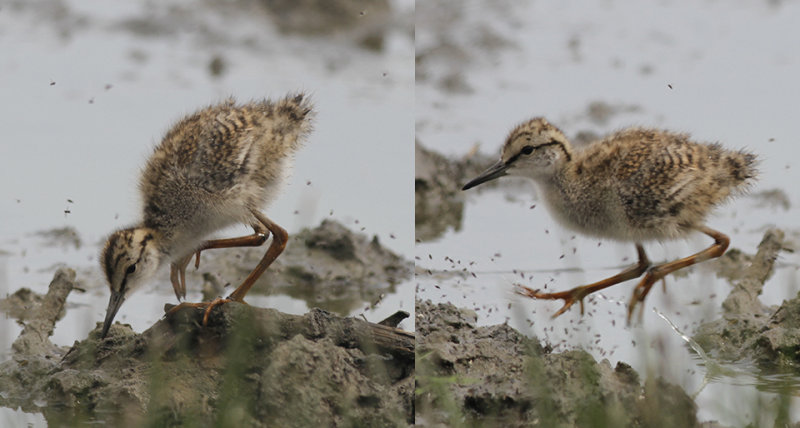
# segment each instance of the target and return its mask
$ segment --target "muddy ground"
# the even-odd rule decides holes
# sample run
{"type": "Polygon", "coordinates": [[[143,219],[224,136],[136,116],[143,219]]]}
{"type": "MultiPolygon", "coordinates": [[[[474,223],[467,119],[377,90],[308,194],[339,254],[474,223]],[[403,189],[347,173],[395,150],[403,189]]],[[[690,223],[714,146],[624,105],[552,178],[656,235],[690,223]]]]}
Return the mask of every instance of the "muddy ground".
{"type": "Polygon", "coordinates": [[[639,375],[628,365],[621,363],[612,368],[607,360],[598,363],[590,354],[581,350],[553,353],[535,338],[529,338],[505,324],[476,328],[477,316],[475,312],[445,304],[434,305],[429,302],[418,302],[416,312],[417,340],[417,425],[442,427],[455,425],[523,427],[528,426],[558,427],[581,426],[647,426],[698,427],[695,403],[682,389],[661,379],[647,379],[643,385],[639,375]]]}
{"type": "MultiPolygon", "coordinates": [[[[215,308],[206,326],[202,326],[202,309],[187,308],[161,320],[142,333],[133,332],[130,326],[115,322],[107,338],[99,338],[99,326],[69,347],[56,346],[48,340],[64,310],[69,293],[76,287],[76,272],[68,267],[57,271],[45,297],[24,289],[2,300],[0,307],[24,325],[24,330],[13,344],[11,359],[0,364],[0,405],[43,414],[51,426],[104,423],[119,427],[145,424],[207,426],[407,426],[413,423],[414,335],[394,327],[408,314],[398,313],[388,323],[374,324],[358,318],[344,318],[318,308],[301,317],[231,302],[215,308]]],[[[273,284],[316,286],[315,293],[324,293],[327,285],[358,289],[386,288],[409,278],[412,264],[382,247],[377,240],[349,230],[330,220],[316,228],[293,235],[280,268],[269,277],[273,284]]],[[[208,275],[225,275],[250,265],[258,247],[235,257],[228,251],[203,253],[202,266],[217,269],[208,275]]]]}

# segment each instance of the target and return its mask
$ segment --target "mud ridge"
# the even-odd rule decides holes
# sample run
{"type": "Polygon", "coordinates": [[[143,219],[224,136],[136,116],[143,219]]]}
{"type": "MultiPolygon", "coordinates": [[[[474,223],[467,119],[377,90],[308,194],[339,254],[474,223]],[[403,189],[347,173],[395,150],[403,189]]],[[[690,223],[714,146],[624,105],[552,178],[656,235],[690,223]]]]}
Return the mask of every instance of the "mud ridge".
{"type": "Polygon", "coordinates": [[[458,308],[452,305],[418,301],[416,311],[417,341],[417,386],[416,405],[418,426],[449,426],[453,425],[522,427],[527,426],[668,426],[693,427],[700,426],[696,417],[697,406],[683,389],[660,378],[646,379],[642,385],[638,374],[627,364],[620,362],[613,369],[607,359],[597,363],[590,354],[579,349],[555,354],[541,346],[537,338],[529,338],[505,324],[476,328],[477,315],[471,310],[458,308]]]}

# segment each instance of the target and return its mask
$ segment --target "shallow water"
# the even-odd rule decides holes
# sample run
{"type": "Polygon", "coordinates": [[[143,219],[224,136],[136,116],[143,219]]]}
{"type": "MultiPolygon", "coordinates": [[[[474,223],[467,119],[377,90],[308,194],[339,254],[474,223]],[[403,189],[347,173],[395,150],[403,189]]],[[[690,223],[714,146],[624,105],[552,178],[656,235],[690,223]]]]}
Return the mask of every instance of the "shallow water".
{"type": "MultiPolygon", "coordinates": [[[[761,177],[751,196],[740,197],[720,208],[707,224],[731,235],[731,246],[753,254],[767,226],[783,227],[791,239],[797,236],[799,190],[790,184],[800,179],[796,165],[798,125],[791,117],[799,91],[800,59],[793,53],[800,35],[794,23],[800,15],[799,4],[739,1],[734,4],[613,1],[595,4],[498,2],[489,8],[473,0],[443,26],[438,19],[448,1],[417,14],[434,18],[417,22],[417,53],[427,59],[417,66],[417,138],[424,146],[458,159],[479,144],[480,151],[496,156],[509,129],[524,119],[543,114],[570,136],[586,130],[601,134],[629,125],[654,126],[689,132],[698,140],[721,142],[730,149],[747,148],[760,156],[761,177]],[[788,196],[789,208],[763,202],[758,191],[779,189],[788,196]]],[[[678,334],[652,310],[656,307],[688,334],[700,321],[714,319],[731,286],[714,275],[709,262],[667,279],[667,294],[655,287],[644,304],[643,321],[625,326],[626,306],[635,282],[619,284],[587,300],[587,314],[581,318],[577,305],[557,319],[549,319],[562,303],[529,300],[513,294],[513,283],[559,291],[610,276],[636,260],[633,245],[577,236],[557,225],[537,196],[534,184],[522,181],[519,186],[468,192],[463,222],[438,240],[417,244],[417,297],[476,309],[481,325],[506,322],[561,349],[580,346],[599,358],[627,362],[642,375],[659,374],[691,393],[698,390],[699,418],[736,426],[773,420],[775,395],[762,385],[770,380],[752,376],[747,381],[720,376],[701,389],[705,372],[678,334]],[[465,275],[441,273],[466,269],[465,275]]],[[[761,300],[772,305],[798,293],[798,255],[782,252],[776,273],[767,283],[761,300]]],[[[692,236],[684,242],[645,244],[650,259],[656,261],[679,258],[711,245],[707,236],[692,236]]],[[[792,420],[800,418],[797,398],[791,398],[792,420]]]]}

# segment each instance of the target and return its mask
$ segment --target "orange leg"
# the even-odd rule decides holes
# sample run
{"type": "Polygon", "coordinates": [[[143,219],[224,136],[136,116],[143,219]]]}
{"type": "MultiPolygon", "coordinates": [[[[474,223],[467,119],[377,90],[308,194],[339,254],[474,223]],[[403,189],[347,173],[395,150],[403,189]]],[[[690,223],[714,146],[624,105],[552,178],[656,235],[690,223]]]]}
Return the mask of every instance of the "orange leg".
{"type": "Polygon", "coordinates": [[[195,268],[199,268],[200,255],[201,251],[209,249],[215,249],[222,248],[260,246],[266,241],[267,237],[266,230],[260,225],[253,226],[254,234],[240,237],[205,241],[201,245],[194,253],[191,253],[176,262],[171,264],[171,271],[170,278],[177,298],[180,300],[186,296],[186,290],[185,271],[193,255],[196,256],[195,268]]]}
{"type": "MultiPolygon", "coordinates": [[[[245,303],[243,299],[255,282],[272,263],[284,251],[288,238],[288,233],[282,228],[270,220],[260,212],[252,210],[254,216],[272,235],[272,241],[265,255],[259,263],[243,282],[226,299],[218,298],[211,302],[191,303],[184,302],[170,309],[166,315],[170,315],[185,307],[206,307],[202,325],[206,325],[211,311],[216,306],[231,301],[245,303]]],[[[208,241],[207,244],[223,242],[222,246],[205,247],[205,243],[201,249],[222,248],[237,246],[252,246],[255,241],[254,236],[260,236],[262,244],[267,237],[257,234],[250,236],[212,241],[208,241]],[[239,242],[243,243],[240,245],[232,245],[239,242]]]]}
{"type": "Polygon", "coordinates": [[[581,316],[584,312],[584,307],[583,298],[592,293],[631,279],[641,276],[650,266],[650,262],[646,255],[642,245],[639,243],[635,243],[638,255],[638,263],[618,274],[600,281],[591,284],[578,287],[563,292],[549,293],[545,293],[517,284],[518,289],[517,293],[524,296],[539,299],[561,299],[565,302],[561,309],[554,314],[553,319],[566,312],[577,300],[580,304],[581,316]]]}
{"type": "Polygon", "coordinates": [[[667,263],[661,264],[650,268],[636,287],[628,306],[627,318],[629,324],[635,307],[639,303],[643,303],[654,283],[663,278],[670,273],[689,266],[714,258],[720,257],[727,249],[730,241],[728,237],[724,234],[704,226],[695,227],[696,229],[714,238],[715,242],[709,247],[697,253],[687,257],[667,263]]]}
{"type": "Polygon", "coordinates": [[[189,254],[189,255],[175,262],[170,265],[171,270],[170,274],[170,278],[175,294],[179,301],[186,297],[185,270],[193,254],[189,254]]]}

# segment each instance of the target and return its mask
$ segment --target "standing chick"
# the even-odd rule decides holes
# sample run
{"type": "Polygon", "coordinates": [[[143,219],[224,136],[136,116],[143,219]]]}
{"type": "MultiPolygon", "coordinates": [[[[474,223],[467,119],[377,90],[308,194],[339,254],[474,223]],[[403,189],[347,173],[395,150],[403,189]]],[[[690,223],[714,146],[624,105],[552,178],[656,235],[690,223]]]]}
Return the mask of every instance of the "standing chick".
{"type": "Polygon", "coordinates": [[[200,251],[207,249],[262,245],[272,235],[270,246],[261,261],[239,287],[227,298],[199,304],[183,303],[172,310],[188,305],[207,307],[204,322],[215,305],[229,301],[243,302],[243,298],[258,278],[284,249],[288,238],[287,232],[264,215],[261,210],[276,197],[291,169],[294,154],[311,131],[312,107],[305,94],[297,94],[274,102],[267,100],[238,105],[233,99],[203,109],[182,119],[166,134],[149,159],[140,179],[140,189],[143,201],[143,220],[136,226],[116,231],[109,236],[101,255],[101,264],[109,285],[111,295],[101,335],[105,337],[119,308],[130,293],[151,279],[162,266],[170,265],[173,289],[179,301],[186,296],[185,269],[195,253],[199,264],[200,251]],[[237,223],[249,224],[255,231],[251,236],[206,241],[211,233],[237,223]]]}

